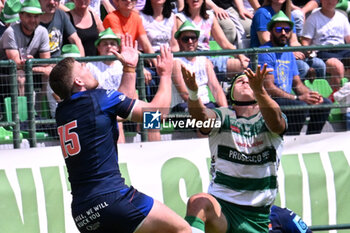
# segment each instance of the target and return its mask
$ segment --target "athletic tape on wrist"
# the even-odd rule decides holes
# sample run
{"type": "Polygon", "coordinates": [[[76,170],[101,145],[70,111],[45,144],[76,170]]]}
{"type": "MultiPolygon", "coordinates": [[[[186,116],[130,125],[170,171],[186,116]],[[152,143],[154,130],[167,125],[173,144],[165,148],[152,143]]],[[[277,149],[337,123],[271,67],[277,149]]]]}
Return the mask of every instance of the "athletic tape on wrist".
{"type": "Polygon", "coordinates": [[[198,89],[197,91],[193,91],[189,89],[188,88],[189,98],[190,100],[194,101],[198,100],[199,96],[198,98],[198,89]]]}

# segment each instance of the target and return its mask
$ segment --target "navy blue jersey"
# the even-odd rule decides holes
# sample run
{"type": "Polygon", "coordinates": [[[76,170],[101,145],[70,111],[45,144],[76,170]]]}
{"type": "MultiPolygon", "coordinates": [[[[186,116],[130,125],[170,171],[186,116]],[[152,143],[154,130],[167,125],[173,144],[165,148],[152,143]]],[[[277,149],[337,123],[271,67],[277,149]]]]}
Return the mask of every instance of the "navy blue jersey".
{"type": "Polygon", "coordinates": [[[281,208],[277,206],[273,205],[271,208],[270,216],[270,220],[269,233],[310,233],[312,232],[301,218],[295,213],[287,208],[281,208]]]}
{"type": "Polygon", "coordinates": [[[58,104],[56,112],[56,120],[61,143],[62,150],[68,171],[72,191],[73,199],[72,205],[78,204],[82,202],[98,196],[104,194],[123,189],[127,187],[120,173],[118,163],[117,141],[119,133],[116,118],[117,115],[123,118],[127,118],[136,102],[115,90],[94,89],[73,94],[70,98],[58,104]]]}

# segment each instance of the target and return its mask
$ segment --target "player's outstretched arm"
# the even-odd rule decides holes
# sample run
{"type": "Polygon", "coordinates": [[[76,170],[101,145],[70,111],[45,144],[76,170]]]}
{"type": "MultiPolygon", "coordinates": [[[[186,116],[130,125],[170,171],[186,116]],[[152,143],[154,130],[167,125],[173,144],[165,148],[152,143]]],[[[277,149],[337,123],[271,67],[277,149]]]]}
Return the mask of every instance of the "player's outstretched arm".
{"type": "Polygon", "coordinates": [[[131,120],[138,122],[142,122],[143,112],[146,111],[155,111],[160,110],[162,115],[168,113],[171,101],[171,77],[173,65],[173,55],[171,52],[170,48],[165,46],[161,46],[160,51],[160,55],[157,56],[157,67],[156,65],[157,73],[160,78],[160,83],[156,94],[150,103],[147,103],[143,101],[138,101],[135,106],[133,110],[131,120]]]}
{"type": "Polygon", "coordinates": [[[286,122],[282,116],[282,112],[278,104],[272,99],[264,88],[263,83],[267,73],[272,71],[272,69],[267,69],[267,65],[264,63],[263,69],[259,64],[255,73],[249,68],[244,72],[249,79],[249,84],[254,93],[261,112],[267,125],[271,131],[278,134],[282,134],[286,128],[286,122]]]}
{"type": "Polygon", "coordinates": [[[133,44],[131,35],[127,33],[125,35],[121,35],[120,53],[116,50],[112,50],[112,52],[123,65],[123,66],[134,67],[134,68],[137,66],[139,54],[138,51],[138,43],[136,40],[134,44],[133,44]]]}
{"type": "MultiPolygon", "coordinates": [[[[205,106],[204,105],[198,96],[198,86],[196,82],[195,75],[196,74],[192,73],[188,70],[182,65],[181,68],[183,78],[186,85],[189,93],[189,97],[187,102],[188,106],[189,112],[192,118],[197,119],[195,120],[205,121],[209,119],[214,119],[217,117],[216,116],[215,112],[209,109],[205,106]]],[[[210,128],[205,128],[199,129],[203,133],[208,133],[210,132],[212,128],[208,127],[210,128]]]]}
{"type": "Polygon", "coordinates": [[[121,48],[120,53],[116,50],[112,50],[112,52],[123,65],[123,73],[121,83],[119,88],[118,91],[121,92],[130,98],[134,98],[136,91],[135,87],[136,85],[136,68],[138,61],[138,56],[139,58],[137,47],[138,47],[137,40],[133,45],[131,35],[127,34],[121,36],[121,48]]]}

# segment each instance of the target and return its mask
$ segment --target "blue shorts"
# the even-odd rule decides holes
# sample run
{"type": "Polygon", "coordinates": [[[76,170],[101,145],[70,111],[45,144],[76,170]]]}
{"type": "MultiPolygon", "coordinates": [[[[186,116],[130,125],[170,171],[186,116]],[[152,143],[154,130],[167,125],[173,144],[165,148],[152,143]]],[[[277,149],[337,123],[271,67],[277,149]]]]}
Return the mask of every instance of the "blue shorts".
{"type": "Polygon", "coordinates": [[[269,217],[270,219],[269,229],[269,233],[294,232],[292,233],[310,233],[312,232],[304,222],[297,214],[290,210],[286,208],[281,208],[277,206],[273,205],[271,208],[271,212],[269,217]]]}
{"type": "Polygon", "coordinates": [[[126,233],[133,233],[149,213],[152,207],[154,202],[153,198],[139,192],[131,186],[130,188],[102,195],[88,202],[86,202],[77,206],[72,206],[72,213],[74,221],[80,232],[85,233],[97,233],[108,232],[119,233],[117,232],[126,233]]]}

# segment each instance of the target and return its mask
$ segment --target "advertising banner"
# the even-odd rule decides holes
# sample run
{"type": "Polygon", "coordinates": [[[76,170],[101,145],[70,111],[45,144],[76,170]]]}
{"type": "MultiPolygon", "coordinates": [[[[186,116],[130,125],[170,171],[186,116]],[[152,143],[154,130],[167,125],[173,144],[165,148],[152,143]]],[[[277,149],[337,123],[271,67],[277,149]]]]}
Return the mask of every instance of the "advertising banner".
{"type": "MultiPolygon", "coordinates": [[[[291,137],[285,137],[285,141],[282,159],[279,171],[279,194],[276,200],[277,205],[290,208],[301,216],[308,225],[321,225],[350,223],[350,202],[348,196],[350,189],[350,150],[347,145],[350,137],[350,133],[329,133],[319,135],[291,137]]],[[[70,209],[71,196],[67,173],[60,147],[7,150],[0,150],[0,232],[9,233],[23,232],[28,233],[74,233],[78,232],[71,216],[70,209]]],[[[199,192],[206,192],[209,182],[210,151],[207,139],[183,140],[155,142],[124,144],[118,146],[120,168],[126,183],[164,203],[183,217],[185,213],[187,199],[192,195],[199,192]]]]}

